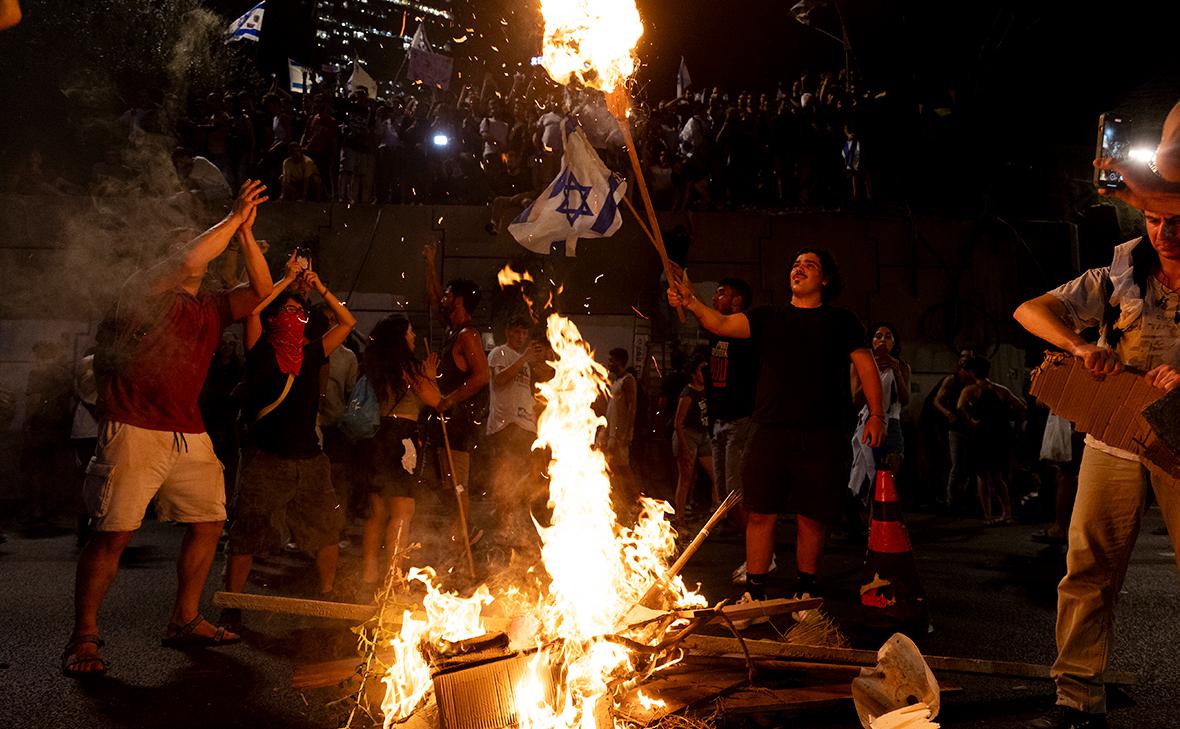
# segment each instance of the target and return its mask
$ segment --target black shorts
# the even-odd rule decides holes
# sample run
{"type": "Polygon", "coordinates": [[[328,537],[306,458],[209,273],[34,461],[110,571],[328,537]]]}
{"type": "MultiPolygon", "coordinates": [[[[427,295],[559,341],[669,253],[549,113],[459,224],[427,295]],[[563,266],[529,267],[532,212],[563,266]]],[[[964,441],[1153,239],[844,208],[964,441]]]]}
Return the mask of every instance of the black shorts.
{"type": "Polygon", "coordinates": [[[830,523],[842,512],[851,466],[851,433],[841,429],[804,429],[756,423],[745,452],[742,469],[743,505],[749,511],[765,514],[797,513],[823,523],[830,523]]]}
{"type": "Polygon", "coordinates": [[[368,492],[387,498],[396,497],[415,498],[423,462],[417,422],[399,417],[383,417],[376,435],[367,444],[367,471],[366,476],[368,492]],[[405,440],[409,440],[415,449],[413,472],[407,471],[402,459],[406,454],[405,440]]]}

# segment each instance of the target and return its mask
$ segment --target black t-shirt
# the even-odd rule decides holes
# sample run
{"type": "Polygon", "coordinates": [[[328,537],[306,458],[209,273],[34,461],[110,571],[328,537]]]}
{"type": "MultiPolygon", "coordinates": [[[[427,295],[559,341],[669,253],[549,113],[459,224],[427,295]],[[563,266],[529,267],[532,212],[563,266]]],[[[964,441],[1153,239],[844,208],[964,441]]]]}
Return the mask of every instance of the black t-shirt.
{"type": "Polygon", "coordinates": [[[253,446],[284,458],[311,458],[322,452],[315,431],[320,391],[320,369],[327,361],[321,340],[311,341],[303,347],[303,360],[299,373],[283,401],[273,411],[255,421],[258,412],[279,398],[288,377],[279,370],[274,351],[268,339],[264,335],[248,353],[245,379],[246,389],[246,401],[243,414],[249,424],[250,439],[253,446]]]}
{"type": "Polygon", "coordinates": [[[688,409],[683,425],[684,429],[697,432],[707,432],[709,423],[709,408],[704,389],[698,390],[687,385],[680,394],[680,398],[688,397],[690,401],[688,409]]]}
{"type": "Polygon", "coordinates": [[[756,422],[803,428],[830,427],[852,430],[855,420],[849,375],[850,353],[865,346],[865,329],[850,311],[825,305],[815,308],[801,308],[788,305],[763,305],[750,310],[747,315],[759,366],[754,417],[756,422]]]}
{"type": "Polygon", "coordinates": [[[754,410],[757,381],[757,360],[753,342],[748,339],[717,338],[712,340],[710,347],[710,357],[706,379],[710,417],[715,420],[735,420],[750,416],[754,410]]]}

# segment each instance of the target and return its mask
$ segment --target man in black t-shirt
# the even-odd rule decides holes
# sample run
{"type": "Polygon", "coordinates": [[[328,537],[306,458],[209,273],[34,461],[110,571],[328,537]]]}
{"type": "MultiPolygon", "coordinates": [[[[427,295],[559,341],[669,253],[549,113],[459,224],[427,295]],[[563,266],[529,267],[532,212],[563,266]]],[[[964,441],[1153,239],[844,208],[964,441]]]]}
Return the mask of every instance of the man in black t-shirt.
{"type": "MultiPolygon", "coordinates": [[[[749,339],[714,337],[710,340],[710,351],[708,373],[705,381],[709,413],[712,420],[710,428],[715,485],[720,496],[741,488],[741,468],[752,425],[751,417],[754,409],[758,367],[753,342],[749,339]]],[[[752,289],[745,280],[728,277],[720,281],[713,295],[712,305],[719,313],[727,315],[745,312],[752,302],[752,289]]],[[[730,511],[730,524],[744,531],[746,522],[744,509],[740,504],[730,511]]],[[[735,583],[744,584],[746,580],[746,565],[744,561],[733,574],[735,583]]]]}
{"type": "MultiPolygon", "coordinates": [[[[274,287],[281,292],[264,311],[255,310],[246,321],[247,355],[243,412],[249,435],[241,457],[236,511],[228,542],[227,589],[232,592],[244,591],[254,555],[281,547],[280,527],[290,532],[298,548],[315,555],[321,595],[333,590],[345,512],[332,487],[330,465],[320,446],[316,426],[320,395],[320,375],[332,352],[340,346],[356,324],[355,318],[328,290],[313,271],[302,271],[293,257],[287,276],[274,287]],[[308,341],[304,332],[310,316],[304,299],[284,289],[293,283],[304,284],[324,298],[338,322],[318,339],[308,341]]],[[[232,624],[240,624],[240,612],[223,611],[222,621],[232,624]]]]}
{"type": "Polygon", "coordinates": [[[744,313],[724,314],[701,303],[685,278],[667,290],[670,305],[687,307],[707,330],[719,336],[752,341],[758,365],[753,424],[742,472],[744,503],[748,513],[746,536],[748,600],[764,600],[777,514],[789,511],[797,513],[796,561],[798,570],[797,594],[813,592],[827,525],[841,510],[851,461],[850,438],[855,422],[849,374],[850,361],[861,380],[871,416],[864,433],[870,447],[880,444],[885,430],[880,381],[871,351],[865,345],[865,331],[852,313],[826,304],[840,291],[839,271],[833,256],[823,249],[805,248],[796,256],[790,272],[791,300],[789,305],[763,305],[744,313]]]}

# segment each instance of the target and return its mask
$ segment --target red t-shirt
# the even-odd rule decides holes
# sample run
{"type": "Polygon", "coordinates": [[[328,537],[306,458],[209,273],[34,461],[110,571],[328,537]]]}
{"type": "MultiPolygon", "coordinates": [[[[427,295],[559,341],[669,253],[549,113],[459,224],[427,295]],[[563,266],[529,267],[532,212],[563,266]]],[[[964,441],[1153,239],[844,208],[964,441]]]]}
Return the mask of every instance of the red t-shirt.
{"type": "Polygon", "coordinates": [[[147,429],[187,433],[202,433],[205,429],[198,404],[198,398],[223,329],[233,321],[227,293],[212,294],[203,292],[194,297],[181,289],[165,293],[117,323],[118,333],[115,346],[119,352],[119,365],[100,382],[99,411],[104,418],[147,429]]]}

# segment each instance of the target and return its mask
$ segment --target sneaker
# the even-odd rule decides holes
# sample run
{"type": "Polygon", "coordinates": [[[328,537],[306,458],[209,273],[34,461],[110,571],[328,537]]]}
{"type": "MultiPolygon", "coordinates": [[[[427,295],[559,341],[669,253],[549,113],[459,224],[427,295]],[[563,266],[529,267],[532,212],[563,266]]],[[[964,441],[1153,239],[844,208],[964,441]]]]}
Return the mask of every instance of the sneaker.
{"type": "MultiPolygon", "coordinates": [[[[742,585],[747,584],[747,564],[745,561],[731,573],[731,580],[733,584],[742,585]]],[[[767,572],[774,572],[777,568],[776,557],[772,554],[771,561],[767,572]]]]}
{"type": "MultiPolygon", "coordinates": [[[[735,630],[742,631],[754,625],[764,624],[769,622],[769,615],[762,614],[754,617],[737,619],[730,620],[735,630]]],[[[739,600],[733,605],[740,606],[754,605],[762,601],[753,599],[749,592],[745,592],[739,600]]]]}
{"type": "Polygon", "coordinates": [[[1027,724],[1027,729],[1106,729],[1108,725],[1105,714],[1099,714],[1084,712],[1067,706],[1057,705],[1051,711],[1027,724]]]}

